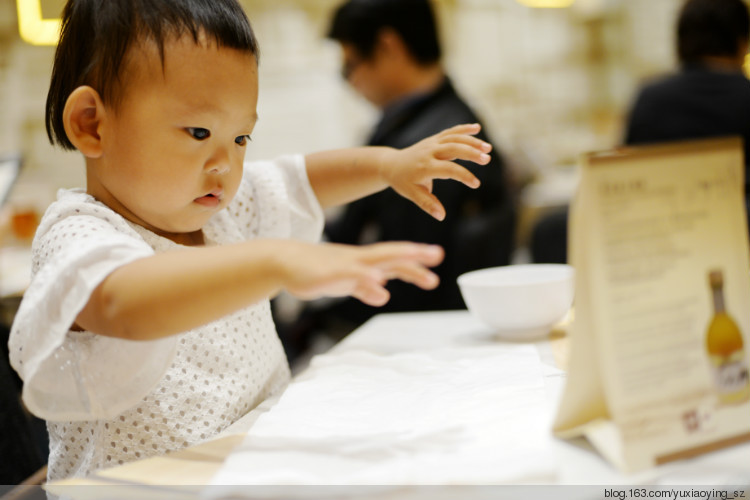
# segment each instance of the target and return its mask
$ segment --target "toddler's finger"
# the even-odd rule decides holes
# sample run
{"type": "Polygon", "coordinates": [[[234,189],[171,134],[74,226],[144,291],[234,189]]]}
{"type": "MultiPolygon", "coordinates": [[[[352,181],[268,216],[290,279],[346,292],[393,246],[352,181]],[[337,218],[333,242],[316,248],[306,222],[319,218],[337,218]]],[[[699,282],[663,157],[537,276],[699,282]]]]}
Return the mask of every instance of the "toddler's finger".
{"type": "Polygon", "coordinates": [[[386,304],[390,298],[390,293],[381,285],[376,282],[366,280],[358,284],[352,294],[353,297],[370,306],[379,307],[386,304]]]}
{"type": "Polygon", "coordinates": [[[445,254],[444,250],[439,245],[435,245],[407,242],[383,242],[359,248],[366,253],[363,261],[370,265],[382,267],[389,262],[409,260],[419,262],[421,265],[433,267],[441,263],[445,254]]]}
{"type": "Polygon", "coordinates": [[[423,289],[429,290],[437,287],[439,283],[439,278],[436,274],[424,267],[414,262],[402,261],[388,263],[386,270],[386,276],[390,279],[398,279],[415,285],[423,289]]]}
{"type": "Polygon", "coordinates": [[[481,165],[485,165],[490,162],[491,157],[487,153],[468,145],[453,142],[444,144],[437,148],[434,156],[438,159],[451,161],[457,159],[471,161],[481,165]]]}
{"type": "Polygon", "coordinates": [[[479,187],[481,183],[479,179],[470,171],[462,166],[451,161],[445,160],[439,160],[431,165],[432,166],[427,173],[432,179],[450,179],[460,182],[468,187],[475,189],[479,187]]]}
{"type": "Polygon", "coordinates": [[[444,130],[438,134],[442,136],[454,134],[466,134],[473,135],[477,133],[481,130],[481,126],[477,123],[471,124],[459,124],[444,130]]]}
{"type": "Polygon", "coordinates": [[[443,260],[445,256],[445,251],[438,245],[416,244],[411,244],[417,246],[416,254],[413,259],[417,261],[423,266],[434,267],[440,264],[443,260]]]}
{"type": "Polygon", "coordinates": [[[483,152],[488,153],[494,148],[490,143],[484,141],[474,136],[461,134],[462,135],[449,135],[442,138],[440,143],[461,143],[483,152]]]}
{"type": "Polygon", "coordinates": [[[440,221],[444,220],[446,213],[442,204],[436,196],[431,193],[425,188],[421,186],[413,186],[409,189],[397,191],[402,195],[414,203],[424,211],[436,219],[440,221]]]}

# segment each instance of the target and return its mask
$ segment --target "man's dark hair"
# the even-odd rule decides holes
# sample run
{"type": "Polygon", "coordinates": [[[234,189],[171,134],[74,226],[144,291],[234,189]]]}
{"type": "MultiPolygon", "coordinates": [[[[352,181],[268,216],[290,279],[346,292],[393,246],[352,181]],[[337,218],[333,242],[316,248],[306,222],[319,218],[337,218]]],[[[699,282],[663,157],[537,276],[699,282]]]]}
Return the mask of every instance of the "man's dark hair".
{"type": "Polygon", "coordinates": [[[89,85],[99,93],[104,103],[116,106],[122,94],[124,63],[128,50],[140,41],[150,40],[156,43],[163,63],[165,42],[174,37],[189,35],[198,43],[201,33],[221,46],[245,51],[259,58],[259,46],[246,15],[236,0],[69,0],[63,9],[61,35],[56,51],[46,106],[46,127],[50,142],[70,150],[75,149],[64,130],[62,115],[67,99],[76,88],[82,85],[89,85]]]}
{"type": "Polygon", "coordinates": [[[426,64],[437,62],[442,57],[434,13],[428,0],[349,0],[338,8],[334,15],[328,37],[342,43],[352,44],[362,57],[368,59],[372,57],[377,38],[382,29],[391,28],[401,37],[411,54],[419,63],[426,64]]]}
{"type": "Polygon", "coordinates": [[[688,0],[683,6],[679,16],[677,28],[677,42],[679,59],[684,64],[698,63],[707,56],[737,56],[739,44],[743,40],[747,41],[750,30],[750,18],[747,5],[741,0],[688,0]]]}

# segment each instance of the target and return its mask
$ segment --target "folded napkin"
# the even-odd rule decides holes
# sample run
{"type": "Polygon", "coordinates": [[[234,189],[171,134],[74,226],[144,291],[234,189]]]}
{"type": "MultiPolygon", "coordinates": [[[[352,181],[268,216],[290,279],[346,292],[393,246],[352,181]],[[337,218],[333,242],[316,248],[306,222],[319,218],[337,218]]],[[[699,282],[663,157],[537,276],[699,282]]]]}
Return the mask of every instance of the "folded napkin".
{"type": "MultiPolygon", "coordinates": [[[[289,386],[276,404],[253,424],[242,445],[232,452],[205,492],[205,497],[251,496],[259,490],[238,485],[374,485],[491,484],[521,482],[545,482],[553,479],[555,470],[549,430],[553,409],[547,400],[538,355],[533,345],[497,345],[476,347],[444,348],[431,351],[378,355],[361,351],[348,351],[315,357],[309,368],[289,386]]],[[[285,497],[304,490],[283,491],[285,497]]]]}

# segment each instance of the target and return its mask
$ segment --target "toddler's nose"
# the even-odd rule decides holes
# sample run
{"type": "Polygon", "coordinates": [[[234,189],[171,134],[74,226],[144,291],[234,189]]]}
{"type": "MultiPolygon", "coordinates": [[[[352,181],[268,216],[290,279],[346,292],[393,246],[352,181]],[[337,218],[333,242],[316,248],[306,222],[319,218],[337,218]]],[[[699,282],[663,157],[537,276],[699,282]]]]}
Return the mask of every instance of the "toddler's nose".
{"type": "Polygon", "coordinates": [[[213,174],[224,174],[229,172],[231,165],[229,155],[225,152],[217,152],[213,157],[208,160],[205,166],[206,172],[213,174]]]}
{"type": "Polygon", "coordinates": [[[224,174],[229,172],[230,166],[228,162],[213,162],[209,164],[207,169],[209,173],[216,174],[224,174]]]}

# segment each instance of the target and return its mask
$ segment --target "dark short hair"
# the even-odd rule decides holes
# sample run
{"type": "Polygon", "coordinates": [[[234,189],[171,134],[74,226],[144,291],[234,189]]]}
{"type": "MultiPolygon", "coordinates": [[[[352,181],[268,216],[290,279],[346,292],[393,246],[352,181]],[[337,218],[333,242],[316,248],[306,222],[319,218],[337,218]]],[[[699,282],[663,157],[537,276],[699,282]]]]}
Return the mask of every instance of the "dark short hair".
{"type": "Polygon", "coordinates": [[[61,34],[55,55],[50,86],[46,103],[46,127],[50,142],[70,150],[75,149],[64,130],[62,115],[67,99],[76,88],[82,85],[90,85],[98,92],[105,103],[116,106],[122,94],[123,63],[130,48],[141,40],[153,40],[157,45],[163,63],[164,45],[170,38],[189,34],[198,43],[201,33],[221,46],[245,51],[259,58],[259,45],[245,13],[236,0],[69,0],[63,9],[61,34]]]}
{"type": "Polygon", "coordinates": [[[370,58],[373,53],[378,34],[385,28],[391,28],[402,38],[413,57],[422,64],[436,63],[441,57],[441,51],[434,13],[428,0],[349,0],[336,10],[329,32],[328,37],[337,41],[350,44],[365,58],[370,58]]]}
{"type": "Polygon", "coordinates": [[[747,5],[741,0],[689,0],[682,6],[677,25],[677,37],[678,57],[683,64],[699,62],[707,56],[736,56],[740,41],[748,39],[750,28],[750,18],[747,5]]]}

